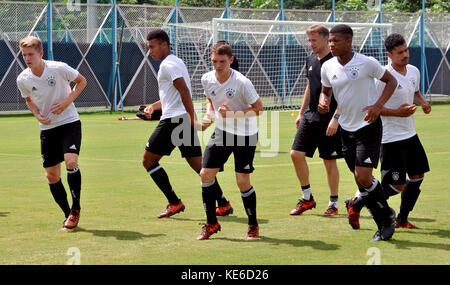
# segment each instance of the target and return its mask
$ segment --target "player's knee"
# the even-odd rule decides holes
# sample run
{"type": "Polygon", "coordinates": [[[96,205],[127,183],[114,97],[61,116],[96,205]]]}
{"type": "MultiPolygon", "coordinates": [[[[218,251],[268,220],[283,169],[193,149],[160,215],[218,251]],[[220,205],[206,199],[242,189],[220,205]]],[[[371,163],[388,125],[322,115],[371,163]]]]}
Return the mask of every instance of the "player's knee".
{"type": "Polygon", "coordinates": [[[236,180],[238,188],[242,191],[242,190],[244,191],[248,190],[251,186],[250,184],[250,180],[248,176],[242,176],[238,175],[237,177],[236,175],[236,180]]]}
{"type": "Polygon", "coordinates": [[[290,153],[291,158],[293,161],[300,160],[305,158],[305,153],[303,152],[298,151],[294,150],[291,150],[290,153]]]}
{"type": "Polygon", "coordinates": [[[70,160],[66,162],[66,168],[69,169],[74,169],[78,167],[78,163],[77,160],[70,160]]]}
{"type": "Polygon", "coordinates": [[[202,183],[208,183],[214,181],[215,177],[215,174],[212,172],[208,170],[203,168],[202,170],[201,168],[200,175],[202,183]]]}
{"type": "Polygon", "coordinates": [[[45,174],[47,179],[49,183],[49,184],[53,184],[58,182],[60,180],[60,176],[56,173],[52,172],[46,172],[45,174]]]}
{"type": "Polygon", "coordinates": [[[354,172],[355,177],[355,181],[356,179],[358,185],[360,185],[364,187],[370,187],[372,184],[373,180],[371,175],[366,175],[365,173],[361,173],[357,171],[354,172]]]}

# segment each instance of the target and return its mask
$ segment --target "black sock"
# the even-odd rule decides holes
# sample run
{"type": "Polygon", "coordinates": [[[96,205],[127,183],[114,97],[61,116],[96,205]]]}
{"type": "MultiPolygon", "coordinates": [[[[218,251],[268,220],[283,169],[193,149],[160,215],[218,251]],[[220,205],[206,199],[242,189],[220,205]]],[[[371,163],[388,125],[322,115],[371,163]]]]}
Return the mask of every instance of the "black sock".
{"type": "Polygon", "coordinates": [[[418,178],[420,179],[412,179],[408,180],[401,195],[401,203],[399,212],[397,218],[398,219],[403,222],[406,222],[409,214],[413,209],[418,198],[420,194],[420,186],[423,180],[423,178],[418,178]]]}
{"type": "Polygon", "coordinates": [[[52,194],[54,199],[63,211],[66,218],[68,217],[70,213],[70,209],[69,204],[67,198],[67,194],[63,185],[60,178],[60,180],[56,183],[52,184],[49,184],[50,190],[52,194]]]}
{"type": "Polygon", "coordinates": [[[67,169],[67,178],[70,190],[71,190],[72,200],[73,201],[72,208],[74,210],[80,210],[80,204],[81,184],[81,175],[78,165],[76,168],[72,169],[67,169]]]}
{"type": "Polygon", "coordinates": [[[216,224],[218,223],[216,215],[216,209],[215,205],[216,197],[216,192],[215,181],[207,183],[202,183],[202,198],[207,219],[207,223],[210,224],[216,224]]]}
{"type": "Polygon", "coordinates": [[[391,213],[390,208],[387,202],[381,185],[374,176],[372,186],[364,189],[369,193],[365,196],[363,196],[364,203],[367,208],[371,214],[379,229],[381,229],[384,221],[386,221],[391,213]]]}
{"type": "Polygon", "coordinates": [[[228,204],[228,202],[217,180],[217,178],[216,176],[214,185],[216,188],[216,194],[217,194],[216,198],[218,206],[224,206],[228,204]]]}
{"type": "Polygon", "coordinates": [[[158,164],[160,163],[155,163],[147,169],[147,171],[156,184],[160,189],[166,197],[169,203],[171,204],[175,204],[179,203],[180,200],[175,193],[169,181],[167,174],[163,168],[158,164]]]}
{"type": "Polygon", "coordinates": [[[394,196],[400,193],[401,193],[401,191],[396,189],[392,184],[385,184],[387,185],[383,185],[383,189],[386,199],[389,199],[389,197],[394,196]]]}
{"type": "Polygon", "coordinates": [[[363,188],[359,188],[360,195],[356,197],[355,198],[353,202],[353,207],[356,208],[357,212],[358,210],[360,211],[364,206],[364,201],[363,196],[367,195],[367,191],[363,188]]]}
{"type": "Polygon", "coordinates": [[[248,216],[248,224],[251,225],[258,225],[256,217],[256,195],[255,191],[253,187],[250,188],[250,189],[245,192],[241,192],[241,194],[245,210],[248,216]]]}

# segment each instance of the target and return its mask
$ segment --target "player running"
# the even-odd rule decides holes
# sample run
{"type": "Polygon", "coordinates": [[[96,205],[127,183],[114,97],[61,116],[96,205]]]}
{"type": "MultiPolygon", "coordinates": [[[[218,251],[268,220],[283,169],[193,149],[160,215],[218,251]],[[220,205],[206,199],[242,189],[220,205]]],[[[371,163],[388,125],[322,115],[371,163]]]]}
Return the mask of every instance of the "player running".
{"type": "MultiPolygon", "coordinates": [[[[429,166],[426,154],[417,134],[413,115],[416,110],[415,104],[421,105],[424,113],[428,115],[431,111],[431,105],[424,100],[419,90],[420,84],[420,73],[417,68],[409,64],[409,51],[403,36],[399,34],[390,34],[385,41],[385,46],[391,63],[385,67],[397,80],[398,86],[393,95],[386,103],[381,111],[383,127],[383,132],[380,161],[381,161],[382,186],[387,199],[391,196],[401,193],[401,203],[399,212],[395,221],[396,228],[404,228],[415,229],[419,228],[408,221],[408,215],[412,211],[421,191],[420,186],[424,178],[424,173],[429,171],[429,166]],[[407,174],[410,179],[405,179],[407,174]]],[[[356,228],[359,223],[359,213],[363,205],[363,201],[359,196],[347,201],[350,209],[349,220],[352,226],[356,228]]],[[[377,80],[376,85],[379,94],[386,84],[377,80]]]]}
{"type": "Polygon", "coordinates": [[[27,106],[39,122],[40,126],[41,153],[43,165],[52,195],[66,217],[60,230],[74,229],[78,225],[80,217],[81,172],[78,163],[78,158],[81,146],[81,124],[78,113],[73,103],[87,85],[86,79],[76,70],[62,62],[43,60],[43,50],[42,43],[37,37],[29,36],[22,39],[19,43],[23,58],[28,68],[22,71],[17,79],[17,84],[22,96],[26,101],[27,106]],[[66,191],[61,180],[61,164],[64,160],[67,171],[67,179],[72,197],[73,206],[69,207],[66,191]],[[75,83],[74,89],[69,86],[71,82],[75,83]]]}
{"type": "Polygon", "coordinates": [[[247,239],[254,239],[259,237],[259,228],[256,216],[256,193],[250,182],[250,175],[253,171],[253,161],[256,148],[258,130],[256,117],[260,114],[263,109],[262,102],[250,80],[237,71],[229,68],[233,59],[231,47],[225,43],[218,43],[211,49],[211,59],[214,70],[203,75],[201,80],[205,92],[207,113],[203,119],[202,129],[205,129],[211,125],[214,116],[216,120],[216,128],[210,140],[205,149],[201,170],[202,194],[207,220],[197,240],[206,240],[213,234],[221,230],[221,227],[217,220],[215,208],[215,200],[217,189],[215,183],[217,174],[223,167],[229,157],[233,152],[235,164],[236,180],[241,194],[245,210],[248,216],[248,226],[247,239]]]}

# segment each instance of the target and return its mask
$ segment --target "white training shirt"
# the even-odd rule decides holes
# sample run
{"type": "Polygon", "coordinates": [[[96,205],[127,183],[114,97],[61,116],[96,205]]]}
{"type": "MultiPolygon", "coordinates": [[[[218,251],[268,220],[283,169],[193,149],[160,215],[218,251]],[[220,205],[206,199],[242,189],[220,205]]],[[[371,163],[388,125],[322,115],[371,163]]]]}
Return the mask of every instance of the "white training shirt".
{"type": "Polygon", "coordinates": [[[159,89],[159,93],[162,109],[162,115],[160,119],[161,120],[178,116],[187,113],[182,101],[180,94],[173,84],[173,81],[179,78],[183,77],[192,97],[190,79],[188,71],[183,61],[179,58],[172,54],[170,54],[164,59],[160,65],[157,78],[159,89]]]}
{"type": "Polygon", "coordinates": [[[230,110],[233,111],[243,110],[248,108],[259,99],[259,97],[251,81],[239,72],[234,69],[227,81],[222,84],[218,81],[215,75],[215,69],[202,76],[201,81],[206,97],[211,99],[215,112],[216,124],[216,128],[220,129],[229,133],[241,136],[249,136],[258,132],[257,120],[256,116],[245,118],[223,118],[217,110],[223,104],[227,104],[230,110]]]}
{"type": "MultiPolygon", "coordinates": [[[[406,67],[406,76],[398,72],[389,64],[386,68],[396,79],[398,83],[397,87],[390,99],[386,103],[384,107],[391,109],[396,109],[403,104],[413,104],[414,100],[414,95],[416,91],[419,91],[420,85],[420,72],[415,66],[408,64],[406,67]]],[[[403,140],[410,138],[416,134],[414,116],[412,115],[408,117],[385,116],[381,116],[383,125],[383,129],[382,144],[403,140]]],[[[380,96],[385,86],[384,82],[376,80],[376,85],[378,96],[380,96]]]]}
{"type": "Polygon", "coordinates": [[[51,124],[47,125],[40,123],[40,130],[46,130],[51,129],[61,125],[67,124],[79,120],[78,113],[74,104],[72,103],[59,115],[54,114],[50,111],[53,104],[63,99],[68,97],[71,91],[70,83],[77,78],[79,74],[78,71],[63,62],[52,61],[44,60],[45,65],[43,74],[39,77],[33,74],[30,68],[23,70],[17,78],[17,84],[23,98],[31,97],[41,113],[51,120],[51,124]]]}
{"type": "Polygon", "coordinates": [[[368,121],[364,121],[364,117],[367,112],[362,112],[362,109],[375,103],[377,96],[374,79],[379,79],[383,77],[385,70],[376,59],[354,52],[353,58],[344,66],[339,63],[338,58],[334,57],[323,64],[321,70],[321,79],[322,85],[333,89],[333,95],[337,101],[340,115],[339,124],[344,130],[354,132],[368,125],[368,121]]]}

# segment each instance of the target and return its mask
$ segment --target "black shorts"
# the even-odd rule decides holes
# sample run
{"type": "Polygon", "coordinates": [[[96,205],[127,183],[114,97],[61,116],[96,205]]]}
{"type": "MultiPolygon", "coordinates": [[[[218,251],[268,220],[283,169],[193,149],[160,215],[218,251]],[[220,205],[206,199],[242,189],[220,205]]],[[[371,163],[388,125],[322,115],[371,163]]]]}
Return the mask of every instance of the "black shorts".
{"type": "Polygon", "coordinates": [[[174,148],[178,147],[182,156],[187,158],[200,156],[202,155],[200,143],[198,137],[197,132],[190,123],[190,119],[188,114],[184,114],[182,115],[161,120],[152,134],[149,139],[145,149],[150,152],[161,156],[170,155],[174,148]]]}
{"type": "Polygon", "coordinates": [[[426,154],[424,149],[417,135],[417,134],[409,139],[383,144],[381,146],[381,155],[380,159],[381,163],[381,171],[383,184],[384,183],[396,185],[401,185],[406,183],[406,175],[411,176],[422,174],[430,170],[426,154]]]}
{"type": "Polygon", "coordinates": [[[355,169],[355,166],[377,168],[380,154],[380,150],[382,135],[382,123],[379,116],[376,121],[354,132],[346,131],[342,129],[342,144],[344,156],[347,165],[353,173],[355,169]]]}
{"type": "Polygon", "coordinates": [[[307,153],[306,156],[312,158],[317,147],[319,151],[319,157],[325,160],[333,160],[343,157],[341,139],[340,140],[341,132],[340,126],[334,136],[326,136],[326,131],[328,127],[329,121],[310,121],[306,119],[302,119],[301,123],[298,129],[291,149],[307,153]]]}
{"type": "Polygon", "coordinates": [[[205,149],[202,164],[202,168],[218,168],[223,172],[223,166],[233,152],[235,164],[235,172],[242,173],[252,173],[254,169],[253,163],[258,137],[257,133],[250,136],[239,136],[217,129],[216,128],[205,149]]]}
{"type": "Polygon", "coordinates": [[[74,153],[78,155],[80,151],[82,134],[81,129],[81,123],[79,120],[74,122],[66,124],[47,130],[43,130],[40,132],[41,148],[41,154],[43,166],[45,168],[49,167],[54,166],[64,161],[64,153],[74,153]]]}

